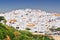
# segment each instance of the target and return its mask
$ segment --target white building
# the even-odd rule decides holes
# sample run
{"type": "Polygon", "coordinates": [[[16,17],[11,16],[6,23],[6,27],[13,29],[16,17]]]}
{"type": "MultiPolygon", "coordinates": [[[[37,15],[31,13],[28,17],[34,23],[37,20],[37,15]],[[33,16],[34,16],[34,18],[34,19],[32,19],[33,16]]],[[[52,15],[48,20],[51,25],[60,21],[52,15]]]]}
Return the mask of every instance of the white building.
{"type": "MultiPolygon", "coordinates": [[[[52,28],[50,27],[57,25],[55,26],[60,26],[60,20],[58,23],[56,20],[56,14],[47,13],[44,11],[38,10],[36,10],[32,9],[34,10],[30,9],[24,9],[26,10],[23,9],[21,10],[17,10],[10,12],[4,14],[5,19],[6,17],[7,23],[6,24],[10,26],[12,26],[17,29],[20,30],[25,30],[26,28],[30,28],[31,30],[29,31],[33,32],[36,31],[41,32],[39,31],[45,32],[49,30],[48,28],[52,28]]],[[[58,14],[57,18],[59,16],[58,14]]]]}

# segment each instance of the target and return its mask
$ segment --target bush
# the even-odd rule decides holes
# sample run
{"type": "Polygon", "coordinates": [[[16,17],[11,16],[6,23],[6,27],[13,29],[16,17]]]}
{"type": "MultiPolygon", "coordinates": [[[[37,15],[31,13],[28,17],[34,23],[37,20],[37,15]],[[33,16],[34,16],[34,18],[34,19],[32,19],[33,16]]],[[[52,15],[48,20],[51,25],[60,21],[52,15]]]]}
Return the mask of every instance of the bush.
{"type": "Polygon", "coordinates": [[[22,30],[24,31],[20,30],[19,31],[15,29],[12,27],[10,27],[4,24],[0,23],[0,39],[3,40],[53,40],[51,39],[47,36],[39,35],[34,35],[30,32],[26,31],[28,30],[22,30]]]}
{"type": "Polygon", "coordinates": [[[60,31],[60,28],[57,28],[54,30],[59,31],[60,31]]]}
{"type": "Polygon", "coordinates": [[[0,21],[3,20],[4,20],[6,19],[2,16],[0,16],[0,21]]]}
{"type": "Polygon", "coordinates": [[[26,28],[26,30],[30,30],[30,28],[26,28]]]}

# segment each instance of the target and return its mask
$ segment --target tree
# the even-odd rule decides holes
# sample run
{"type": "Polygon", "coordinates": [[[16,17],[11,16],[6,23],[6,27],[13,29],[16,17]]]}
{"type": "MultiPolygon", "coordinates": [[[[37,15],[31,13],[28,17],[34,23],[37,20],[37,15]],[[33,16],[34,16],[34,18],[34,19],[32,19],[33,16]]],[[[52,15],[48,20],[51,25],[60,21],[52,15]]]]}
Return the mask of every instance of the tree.
{"type": "Polygon", "coordinates": [[[59,31],[60,31],[60,28],[57,28],[54,30],[59,31]]]}
{"type": "Polygon", "coordinates": [[[26,28],[26,30],[30,30],[30,28],[26,28]]]}
{"type": "Polygon", "coordinates": [[[2,16],[0,16],[0,21],[3,20],[4,20],[6,19],[2,16]]]}
{"type": "Polygon", "coordinates": [[[3,21],[6,25],[6,19],[2,16],[0,16],[0,23],[3,19],[3,21]]]}

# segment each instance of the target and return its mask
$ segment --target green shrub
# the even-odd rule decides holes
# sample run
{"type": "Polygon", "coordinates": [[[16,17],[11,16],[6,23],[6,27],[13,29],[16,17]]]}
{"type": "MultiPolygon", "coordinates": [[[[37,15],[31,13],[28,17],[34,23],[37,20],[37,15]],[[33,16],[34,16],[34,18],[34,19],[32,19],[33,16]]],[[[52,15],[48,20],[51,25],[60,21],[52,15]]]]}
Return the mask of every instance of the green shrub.
{"type": "Polygon", "coordinates": [[[10,37],[11,40],[53,40],[49,38],[48,36],[43,36],[43,35],[34,35],[31,32],[29,32],[27,30],[16,30],[16,29],[14,29],[13,27],[10,27],[4,24],[0,23],[0,38],[1,40],[4,40],[8,38],[6,37],[8,35],[8,37],[10,37]],[[15,35],[15,34],[18,34],[18,36],[15,35]],[[16,33],[14,34],[14,32],[16,33]],[[19,33],[19,34],[18,33],[19,33]]]}

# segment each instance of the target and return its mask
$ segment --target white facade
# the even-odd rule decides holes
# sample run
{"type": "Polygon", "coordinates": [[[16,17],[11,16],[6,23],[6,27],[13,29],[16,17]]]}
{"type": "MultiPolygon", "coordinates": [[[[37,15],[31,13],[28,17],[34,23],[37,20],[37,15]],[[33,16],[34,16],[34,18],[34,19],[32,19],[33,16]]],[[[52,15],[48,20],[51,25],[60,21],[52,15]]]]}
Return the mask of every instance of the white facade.
{"type": "Polygon", "coordinates": [[[4,17],[6,18],[7,22],[6,24],[10,26],[13,26],[14,28],[19,27],[18,30],[24,30],[28,27],[28,28],[32,29],[29,31],[33,32],[36,31],[40,31],[44,32],[48,30],[48,28],[52,27],[53,26],[59,26],[60,28],[60,21],[58,22],[56,21],[56,17],[54,15],[53,17],[51,13],[47,13],[44,11],[38,10],[26,9],[24,10],[16,10],[11,12],[5,13],[4,17]],[[27,26],[27,25],[28,25],[28,26],[27,26]]]}

